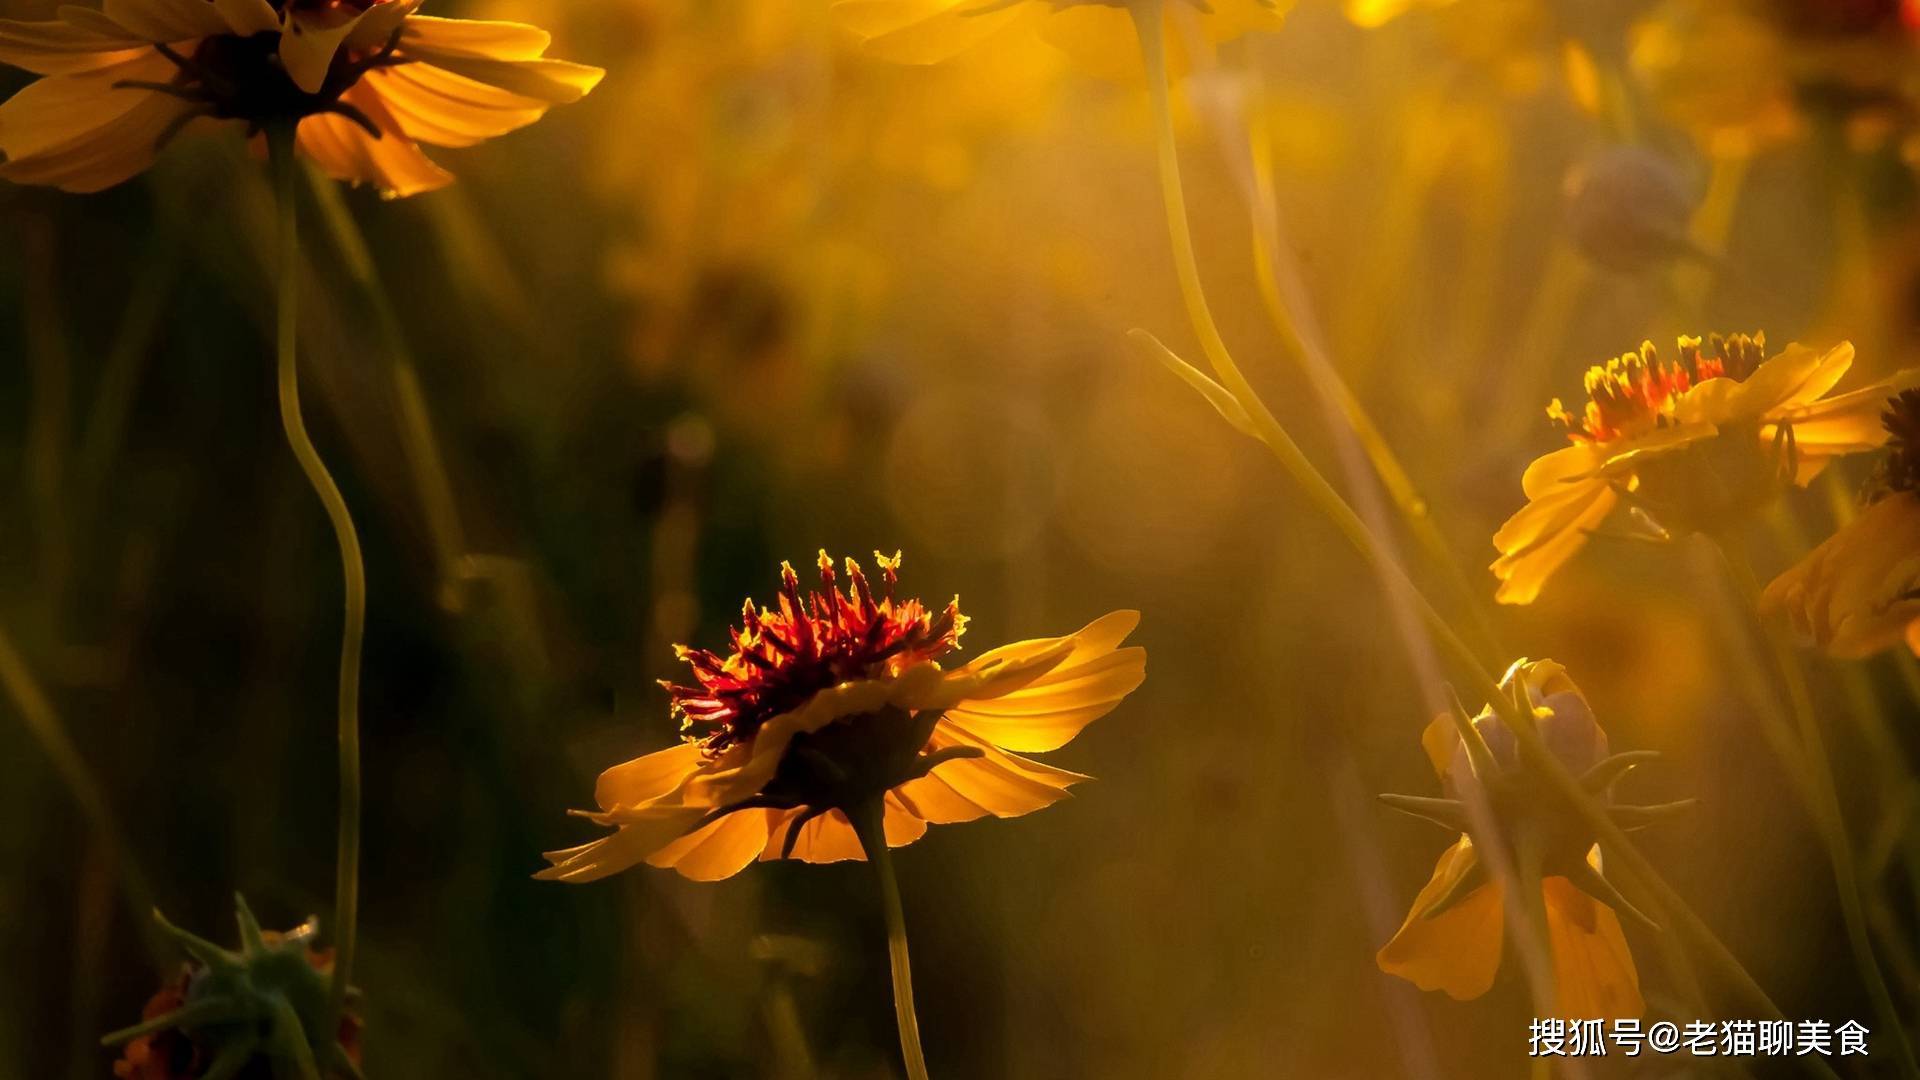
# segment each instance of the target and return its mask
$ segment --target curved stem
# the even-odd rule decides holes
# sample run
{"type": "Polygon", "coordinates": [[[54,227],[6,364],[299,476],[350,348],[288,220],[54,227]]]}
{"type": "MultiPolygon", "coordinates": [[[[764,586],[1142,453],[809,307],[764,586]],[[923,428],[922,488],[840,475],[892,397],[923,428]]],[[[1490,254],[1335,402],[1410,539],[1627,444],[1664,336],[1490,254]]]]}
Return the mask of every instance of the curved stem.
{"type": "Polygon", "coordinates": [[[929,1080],[921,1044],[913,996],[907,937],[899,891],[884,830],[884,803],[876,798],[849,814],[863,849],[877,876],[888,933],[889,954],[897,1025],[909,1080],[929,1080]]]}
{"type": "Polygon", "coordinates": [[[1796,648],[1779,621],[1757,617],[1760,584],[1745,553],[1733,542],[1719,544],[1730,572],[1755,618],[1786,692],[1798,737],[1798,751],[1807,758],[1805,773],[1812,817],[1826,847],[1838,895],[1852,958],[1875,1009],[1879,1025],[1891,1033],[1901,1074],[1909,1078],[1920,1077],[1920,1069],[1904,1029],[1904,1022],[1874,951],[1855,856],[1835,787],[1830,759],[1813,703],[1805,671],[1796,648]]]}
{"type": "Polygon", "coordinates": [[[335,954],[323,1031],[335,1030],[350,984],[356,944],[361,815],[361,775],[358,711],[360,672],[366,612],[366,579],[360,543],[346,502],[308,434],[301,411],[297,365],[297,303],[300,266],[296,206],[297,165],[292,127],[279,127],[268,132],[277,203],[278,231],[278,302],[276,335],[279,407],[288,444],[329,517],[340,550],[344,585],[344,617],[338,687],[339,798],[333,938],[335,954]]]}

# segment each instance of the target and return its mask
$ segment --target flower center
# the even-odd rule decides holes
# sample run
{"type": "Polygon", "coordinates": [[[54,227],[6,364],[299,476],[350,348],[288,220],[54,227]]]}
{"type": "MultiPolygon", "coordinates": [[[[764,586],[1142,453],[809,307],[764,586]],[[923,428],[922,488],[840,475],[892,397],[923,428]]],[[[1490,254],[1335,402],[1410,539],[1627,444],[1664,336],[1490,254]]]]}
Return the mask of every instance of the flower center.
{"type": "Polygon", "coordinates": [[[857,561],[846,559],[847,589],[840,589],[831,560],[823,550],[818,558],[820,588],[802,596],[798,577],[790,564],[782,563],[782,584],[777,608],[767,609],[746,601],[739,626],[730,630],[731,649],[724,654],[676,645],[676,655],[692,667],[694,685],[663,682],[685,738],[701,743],[710,756],[751,738],[767,720],[800,707],[816,694],[846,681],[887,677],[917,663],[933,660],[957,648],[966,620],[954,600],[935,616],[918,599],[898,600],[894,595],[900,556],[889,559],[876,553],[883,587],[877,598],[857,561]]]}
{"type": "Polygon", "coordinates": [[[1871,483],[1869,501],[1875,501],[1888,495],[1920,491],[1920,390],[1905,390],[1890,399],[1882,417],[1883,427],[1889,432],[1888,455],[1879,466],[1871,483]]]}
{"type": "Polygon", "coordinates": [[[1651,342],[1644,342],[1637,352],[1626,353],[1588,371],[1585,378],[1587,401],[1581,414],[1571,413],[1557,397],[1548,405],[1548,417],[1565,425],[1573,442],[1601,443],[1644,434],[1669,423],[1675,400],[1694,386],[1714,378],[1744,379],[1756,369],[1764,356],[1764,334],[1709,337],[1703,352],[1701,338],[1682,336],[1678,343],[1679,360],[1663,360],[1651,342]]]}
{"type": "MultiPolygon", "coordinates": [[[[256,131],[271,124],[295,121],[310,115],[332,112],[349,118],[378,139],[380,132],[369,117],[339,99],[370,70],[403,62],[393,56],[398,37],[372,49],[339,49],[318,92],[308,94],[287,75],[281,52],[282,32],[268,31],[245,36],[218,34],[203,39],[186,55],[161,42],[154,47],[178,68],[175,77],[167,83],[129,83],[121,84],[173,95],[198,107],[181,118],[181,123],[198,116],[245,121],[256,131]]],[[[278,0],[272,4],[277,12],[298,14],[306,24],[323,25],[335,19],[342,23],[390,0],[278,0]]],[[[163,145],[177,129],[178,125],[160,138],[163,145]]]]}

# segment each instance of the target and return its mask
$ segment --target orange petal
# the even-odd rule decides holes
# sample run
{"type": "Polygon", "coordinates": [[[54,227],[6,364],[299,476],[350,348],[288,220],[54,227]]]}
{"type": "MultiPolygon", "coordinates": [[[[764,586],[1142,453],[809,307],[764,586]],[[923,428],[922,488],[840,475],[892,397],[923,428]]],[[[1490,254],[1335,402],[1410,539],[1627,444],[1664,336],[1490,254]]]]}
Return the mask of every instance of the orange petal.
{"type": "Polygon", "coordinates": [[[1400,930],[1377,952],[1376,963],[1385,972],[1404,978],[1425,990],[1440,990],[1457,1000],[1469,1000],[1485,994],[1492,986],[1502,955],[1504,918],[1500,885],[1491,882],[1476,889],[1439,914],[1428,917],[1426,911],[1441,900],[1473,868],[1477,858],[1470,840],[1464,836],[1440,858],[1428,884],[1421,890],[1400,930]]]}
{"type": "Polygon", "coordinates": [[[412,15],[401,27],[400,54],[509,93],[551,104],[567,104],[581,99],[602,80],[603,69],[540,57],[550,40],[545,31],[521,24],[442,19],[412,15]]]}
{"type": "Polygon", "coordinates": [[[107,19],[149,42],[170,43],[228,33],[230,28],[215,7],[206,0],[105,0],[102,11],[107,19]]]}
{"type": "Polygon", "coordinates": [[[453,182],[453,176],[433,163],[410,138],[403,134],[375,92],[365,85],[355,85],[342,98],[362,111],[384,131],[382,137],[376,140],[352,120],[333,114],[312,115],[301,122],[298,133],[299,148],[334,179],[355,183],[370,183],[391,197],[405,197],[441,188],[453,182]]]}
{"type": "Polygon", "coordinates": [[[977,736],[1003,748],[1023,752],[1047,752],[1065,744],[1090,722],[1108,713],[1144,681],[1146,656],[1143,648],[1116,648],[1139,622],[1138,612],[1124,611],[1104,617],[1066,639],[1072,650],[1034,680],[996,695],[992,686],[980,688],[945,714],[977,736]]]}
{"type": "Polygon", "coordinates": [[[1066,798],[1069,787],[1091,778],[1005,752],[945,717],[937,723],[927,749],[936,751],[953,746],[968,746],[980,751],[981,757],[953,759],[939,766],[932,775],[937,776],[955,793],[997,817],[1018,817],[1066,798]]]}
{"type": "MultiPolygon", "coordinates": [[[[810,818],[800,829],[791,853],[792,858],[812,863],[865,860],[865,852],[849,819],[841,811],[835,810],[810,818]]],[[[925,834],[928,822],[909,810],[890,793],[885,800],[884,830],[889,847],[900,847],[913,843],[925,834]]],[[[806,812],[803,808],[780,812],[776,817],[770,840],[761,856],[762,861],[771,861],[779,858],[793,824],[806,812]]]]}
{"type": "Polygon", "coordinates": [[[647,864],[660,868],[671,868],[693,881],[713,881],[732,876],[757,858],[767,846],[774,817],[780,812],[763,809],[748,809],[730,813],[694,832],[677,839],[646,857],[647,864]]]}
{"type": "Polygon", "coordinates": [[[111,66],[69,75],[50,76],[32,83],[0,107],[0,176],[19,183],[51,185],[75,193],[91,193],[115,186],[150,167],[162,136],[192,106],[168,95],[112,86],[122,79],[165,79],[173,69],[162,57],[149,51],[111,66]]]}
{"type": "Polygon", "coordinates": [[[1565,494],[1537,499],[1518,511],[1495,533],[1494,542],[1503,554],[1490,567],[1501,583],[1496,593],[1496,601],[1507,604],[1526,604],[1534,601],[1547,579],[1584,547],[1589,533],[1603,522],[1617,502],[1617,494],[1607,482],[1594,480],[1573,482],[1565,494]]]}
{"type": "Polygon", "coordinates": [[[674,747],[631,760],[603,771],[596,782],[595,800],[604,811],[620,807],[635,807],[662,797],[684,784],[703,762],[701,748],[695,743],[683,743],[674,747]]]}
{"type": "Polygon", "coordinates": [[[113,27],[80,26],[64,20],[31,22],[0,20],[0,63],[42,75],[70,74],[120,64],[152,51],[150,43],[129,32],[113,27]]]}
{"type": "Polygon", "coordinates": [[[534,875],[536,879],[581,883],[597,880],[639,864],[678,839],[706,814],[702,808],[677,808],[656,812],[620,827],[612,834],[582,845],[544,854],[552,866],[534,875]]]}
{"type": "Polygon", "coordinates": [[[380,96],[403,133],[416,140],[440,146],[463,147],[515,130],[539,119],[549,108],[545,102],[492,87],[423,62],[372,71],[363,80],[380,96]]]}
{"type": "Polygon", "coordinates": [[[1559,876],[1543,880],[1548,926],[1555,970],[1557,1014],[1572,1018],[1638,1018],[1645,1012],[1645,1005],[1640,992],[1637,971],[1617,914],[1559,876]]]}

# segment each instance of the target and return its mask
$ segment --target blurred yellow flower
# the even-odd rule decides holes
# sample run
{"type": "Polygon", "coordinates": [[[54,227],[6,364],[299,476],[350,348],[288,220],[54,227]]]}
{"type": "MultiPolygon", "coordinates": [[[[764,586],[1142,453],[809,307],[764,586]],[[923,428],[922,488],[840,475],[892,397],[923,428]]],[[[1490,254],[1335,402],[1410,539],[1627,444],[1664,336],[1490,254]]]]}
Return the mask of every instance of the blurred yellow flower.
{"type": "Polygon", "coordinates": [[[1887,439],[1877,420],[1882,401],[1897,389],[1920,384],[1920,369],[1910,369],[1850,393],[1826,397],[1851,366],[1854,348],[1846,342],[1820,353],[1796,343],[1764,362],[1764,336],[1726,338],[1680,338],[1678,363],[1660,359],[1651,343],[1589,371],[1585,379],[1588,399],[1580,413],[1569,412],[1556,398],[1548,414],[1568,427],[1572,445],[1534,460],[1521,480],[1528,501],[1492,538],[1501,555],[1490,567],[1501,583],[1495,597],[1502,603],[1530,604],[1549,577],[1574,555],[1624,498],[1647,517],[1643,521],[1657,536],[1725,528],[1773,497],[1787,482],[1804,486],[1835,457],[1877,448],[1887,439]]]}
{"type": "Polygon", "coordinates": [[[898,560],[876,555],[885,584],[877,597],[856,562],[847,560],[848,588],[839,589],[830,558],[820,553],[820,588],[803,598],[795,571],[784,564],[778,609],[757,609],[749,600],[726,654],[683,648],[678,653],[694,670],[694,685],[667,685],[687,741],[605,771],[595,787],[600,810],[578,814],[617,831],[601,840],[546,855],[554,865],[536,876],[573,883],[596,880],[644,861],[700,881],[729,877],[754,860],[795,857],[815,863],[864,858],[850,815],[883,799],[886,843],[900,847],[921,837],[929,825],[1018,816],[1057,802],[1082,777],[1011,753],[1055,750],[1116,705],[1144,680],[1145,650],[1120,645],[1138,623],[1138,612],[1110,613],[1072,635],[1005,645],[949,672],[937,660],[957,647],[965,622],[955,600],[935,615],[918,601],[893,596],[898,560]]]}
{"type": "Polygon", "coordinates": [[[550,38],[539,28],[511,23],[453,20],[417,15],[422,0],[107,0],[103,9],[63,6],[56,21],[0,21],[0,61],[44,76],[0,106],[0,177],[87,193],[111,187],[141,173],[179,130],[198,120],[244,124],[250,136],[273,124],[298,124],[298,148],[336,179],[372,183],[389,195],[404,196],[443,187],[453,179],[422,153],[417,143],[465,147],[532,123],[552,105],[576,101],[600,82],[601,70],[542,57],[550,38]]]}
{"type": "Polygon", "coordinates": [[[1631,64],[1667,117],[1689,130],[1712,153],[1723,156],[1748,155],[1803,135],[1811,118],[1834,120],[1857,148],[1895,144],[1913,164],[1920,157],[1920,4],[1912,0],[1866,0],[1844,3],[1822,0],[1671,0],[1635,28],[1631,64]]]}
{"type": "MultiPolygon", "coordinates": [[[[1504,888],[1482,860],[1462,797],[1473,787],[1486,797],[1509,845],[1524,833],[1543,843],[1542,883],[1558,1013],[1573,1017],[1638,1017],[1644,1010],[1635,964],[1614,908],[1594,896],[1625,905],[1600,873],[1601,855],[1588,830],[1540,809],[1552,803],[1531,771],[1521,766],[1513,734],[1489,707],[1470,721],[1491,752],[1491,775],[1476,770],[1452,715],[1436,716],[1421,739],[1448,799],[1386,796],[1391,805],[1461,832],[1458,841],[1442,855],[1399,930],[1376,954],[1379,967],[1426,990],[1441,990],[1459,1001],[1479,997],[1490,989],[1501,963],[1505,933],[1504,888]]],[[[1608,741],[1580,690],[1557,662],[1520,660],[1509,669],[1500,685],[1509,692],[1522,688],[1535,711],[1541,736],[1551,753],[1602,798],[1636,758],[1608,756],[1608,741]]],[[[1661,814],[1670,808],[1620,807],[1617,814],[1661,814]]]]}
{"type": "MultiPolygon", "coordinates": [[[[1033,32],[1099,70],[1133,69],[1138,51],[1128,5],[1124,0],[840,0],[834,10],[870,54],[900,63],[925,64],[941,62],[1005,32],[1033,32]]],[[[1161,5],[1171,35],[1193,16],[1206,41],[1216,43],[1249,33],[1279,29],[1293,0],[1150,0],[1161,5]]]]}
{"type": "Polygon", "coordinates": [[[1892,453],[1882,472],[1879,497],[1799,563],[1768,584],[1760,603],[1765,613],[1785,613],[1801,638],[1834,656],[1847,659],[1862,658],[1903,643],[1920,656],[1920,392],[1905,391],[1892,401],[1883,419],[1891,438],[1892,453]]]}

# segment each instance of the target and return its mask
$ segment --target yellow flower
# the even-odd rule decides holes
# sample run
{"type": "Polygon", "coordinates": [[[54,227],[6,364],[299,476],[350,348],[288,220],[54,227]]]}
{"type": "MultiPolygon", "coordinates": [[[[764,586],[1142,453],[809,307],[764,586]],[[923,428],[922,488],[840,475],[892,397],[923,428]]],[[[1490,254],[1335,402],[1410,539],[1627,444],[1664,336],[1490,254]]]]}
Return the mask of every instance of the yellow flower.
{"type": "MultiPolygon", "coordinates": [[[[1545,781],[1521,765],[1513,734],[1488,708],[1471,720],[1491,754],[1491,762],[1476,767],[1461,740],[1455,716],[1440,715],[1426,728],[1422,742],[1449,798],[1382,797],[1392,805],[1462,834],[1443,855],[1398,932],[1375,956],[1381,970],[1464,1001],[1488,992],[1500,967],[1505,935],[1504,890],[1499,878],[1490,874],[1471,835],[1472,823],[1462,796],[1472,787],[1485,797],[1509,844],[1525,834],[1541,841],[1543,894],[1559,1014],[1574,1017],[1637,1017],[1644,1011],[1635,965],[1614,907],[1631,910],[1601,875],[1600,849],[1579,821],[1541,809],[1557,803],[1541,788],[1545,781]]],[[[1523,686],[1548,749],[1600,798],[1644,755],[1609,756],[1607,739],[1581,692],[1557,662],[1520,660],[1511,667],[1500,685],[1510,692],[1523,686]]],[[[1613,808],[1624,825],[1644,825],[1687,805],[1613,808]]]]}
{"type": "MultiPolygon", "coordinates": [[[[839,0],[835,12],[872,55],[900,63],[927,64],[941,62],[1005,32],[1032,32],[1100,70],[1112,70],[1117,62],[1132,66],[1138,53],[1127,0],[839,0]]],[[[1278,30],[1293,0],[1163,0],[1169,35],[1176,33],[1193,16],[1207,42],[1219,43],[1252,32],[1278,30]]]]}
{"type": "Polygon", "coordinates": [[[695,677],[693,685],[667,685],[687,741],[604,771],[595,788],[599,810],[576,813],[617,831],[591,843],[546,855],[554,865],[536,876],[550,881],[589,882],[643,862],[701,881],[729,877],[755,859],[795,858],[817,863],[864,858],[850,815],[882,799],[886,842],[900,847],[921,837],[929,825],[1022,815],[1059,801],[1082,777],[1011,753],[1055,750],[1122,701],[1144,678],[1145,650],[1119,646],[1138,623],[1138,612],[1111,613],[1072,635],[1005,645],[949,672],[937,660],[957,647],[965,622],[955,600],[938,613],[892,595],[899,558],[877,556],[885,585],[877,597],[856,563],[847,561],[848,588],[838,588],[830,558],[820,553],[821,588],[803,598],[796,573],[785,565],[778,607],[758,610],[749,600],[726,654],[680,648],[695,677]]]}
{"type": "Polygon", "coordinates": [[[80,192],[102,191],[148,168],[159,150],[187,124],[202,120],[244,125],[250,136],[273,124],[298,124],[298,147],[333,178],[374,184],[389,195],[404,196],[443,187],[452,180],[417,145],[468,146],[534,122],[552,105],[577,101],[600,81],[601,70],[542,57],[550,38],[539,28],[512,23],[453,20],[417,15],[422,0],[106,0],[103,9],[62,6],[58,20],[35,22],[0,21],[0,61],[44,76],[0,106],[0,178],[80,192]]]}
{"type": "Polygon", "coordinates": [[[1785,613],[1800,637],[1837,658],[1861,659],[1902,643],[1920,656],[1920,392],[1906,391],[1893,400],[1883,419],[1892,441],[1892,453],[1881,474],[1881,496],[1796,565],[1771,582],[1762,595],[1761,608],[1766,613],[1785,613]]]}
{"type": "Polygon", "coordinates": [[[1854,392],[1827,397],[1852,364],[1853,348],[1846,342],[1820,353],[1795,343],[1763,362],[1764,337],[1712,338],[1704,352],[1699,338],[1680,338],[1680,362],[1661,360],[1651,343],[1587,372],[1588,401],[1577,415],[1554,400],[1548,414],[1567,426],[1572,445],[1533,461],[1521,481],[1528,500],[1493,536],[1500,555],[1491,568],[1501,583],[1495,597],[1502,603],[1530,604],[1548,578],[1579,550],[1624,498],[1645,514],[1660,535],[1723,528],[1774,496],[1786,482],[1805,486],[1835,457],[1878,448],[1887,438],[1876,419],[1882,400],[1899,388],[1920,384],[1920,369],[1910,369],[1854,392]]]}
{"type": "Polygon", "coordinates": [[[1920,4],[1910,0],[1871,0],[1846,4],[1823,0],[1670,0],[1636,29],[1631,52],[1631,65],[1662,110],[1718,156],[1745,156],[1806,135],[1810,121],[1831,121],[1861,150],[1892,144],[1912,164],[1920,163],[1920,132],[1913,121],[1920,104],[1920,79],[1914,75],[1920,54],[1920,4]]]}

